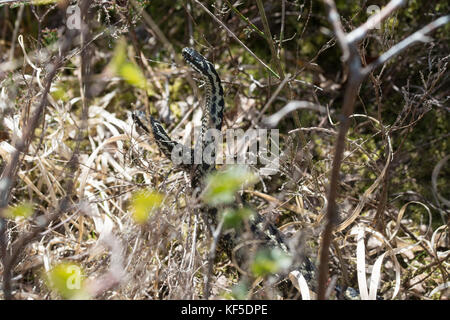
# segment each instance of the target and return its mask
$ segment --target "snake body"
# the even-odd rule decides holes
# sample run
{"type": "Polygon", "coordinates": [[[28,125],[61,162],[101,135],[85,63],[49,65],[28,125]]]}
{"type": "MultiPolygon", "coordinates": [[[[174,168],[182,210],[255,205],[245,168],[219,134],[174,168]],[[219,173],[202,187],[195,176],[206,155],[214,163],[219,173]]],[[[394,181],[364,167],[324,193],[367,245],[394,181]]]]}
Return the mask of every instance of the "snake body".
{"type": "MultiPolygon", "coordinates": [[[[212,63],[192,48],[183,48],[182,54],[186,63],[202,76],[206,85],[206,99],[202,119],[202,126],[200,138],[195,148],[199,147],[203,150],[214,141],[206,134],[207,130],[213,128],[217,130],[221,130],[223,119],[224,104],[223,90],[220,78],[212,63]]],[[[198,197],[205,187],[205,177],[215,169],[215,163],[208,163],[204,161],[199,164],[194,164],[194,158],[195,150],[174,141],[169,137],[160,122],[150,116],[149,122],[144,112],[133,112],[133,118],[137,125],[149,133],[150,129],[159,148],[166,157],[171,158],[173,150],[176,148],[185,152],[188,156],[190,162],[181,164],[182,168],[190,172],[193,197],[198,197]]],[[[290,254],[288,246],[281,233],[274,225],[268,222],[260,214],[255,214],[249,221],[252,234],[254,239],[261,243],[260,247],[272,248],[277,247],[290,254]]],[[[315,267],[308,257],[305,257],[293,267],[301,273],[308,283],[311,289],[314,290],[317,277],[315,267]]],[[[231,232],[224,232],[219,241],[219,249],[224,250],[231,258],[233,250],[242,240],[238,230],[231,232]]],[[[212,233],[218,227],[218,209],[213,207],[204,207],[201,211],[208,228],[212,233]]],[[[242,255],[239,260],[243,260],[249,256],[242,255]]],[[[213,150],[213,160],[215,155],[213,150]]]]}

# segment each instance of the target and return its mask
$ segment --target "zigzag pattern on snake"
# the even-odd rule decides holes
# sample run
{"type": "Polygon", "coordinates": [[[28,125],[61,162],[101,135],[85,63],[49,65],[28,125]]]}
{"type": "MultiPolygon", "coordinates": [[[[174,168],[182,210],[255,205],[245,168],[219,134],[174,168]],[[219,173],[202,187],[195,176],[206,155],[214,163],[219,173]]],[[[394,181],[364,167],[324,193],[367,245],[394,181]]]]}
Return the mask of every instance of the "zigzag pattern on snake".
{"type": "MultiPolygon", "coordinates": [[[[174,149],[182,150],[191,158],[182,164],[182,168],[191,174],[191,185],[193,197],[198,197],[205,188],[205,177],[215,169],[215,163],[208,163],[204,161],[200,164],[194,164],[194,154],[197,148],[204,149],[215,142],[205,133],[209,128],[221,130],[223,119],[223,112],[225,106],[221,81],[214,65],[193,49],[184,47],[182,54],[186,63],[202,76],[205,82],[205,88],[206,97],[203,111],[201,135],[194,149],[185,146],[172,140],[158,121],[150,116],[150,122],[143,111],[137,111],[133,113],[133,118],[136,124],[148,133],[152,132],[155,140],[162,153],[171,160],[174,149]]],[[[257,213],[249,222],[253,238],[259,241],[262,247],[278,247],[289,254],[289,249],[281,233],[273,224],[267,222],[257,213]]],[[[308,283],[310,288],[314,290],[316,286],[316,268],[306,256],[301,262],[292,267],[300,271],[308,283]]],[[[231,257],[234,248],[242,241],[238,230],[224,233],[219,241],[219,249],[224,251],[231,257]]],[[[218,208],[205,206],[201,211],[203,219],[212,233],[218,225],[218,208]]],[[[214,148],[212,158],[215,159],[214,148]]]]}

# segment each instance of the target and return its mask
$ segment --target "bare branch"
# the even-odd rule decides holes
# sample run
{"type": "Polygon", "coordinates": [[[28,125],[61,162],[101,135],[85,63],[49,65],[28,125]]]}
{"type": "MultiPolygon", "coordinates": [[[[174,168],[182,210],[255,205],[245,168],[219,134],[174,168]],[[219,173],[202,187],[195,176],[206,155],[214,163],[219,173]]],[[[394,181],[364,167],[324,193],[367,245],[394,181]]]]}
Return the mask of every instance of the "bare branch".
{"type": "Polygon", "coordinates": [[[428,42],[431,38],[425,35],[441,26],[450,22],[450,14],[439,18],[435,20],[392,47],[387,51],[378,57],[378,59],[373,62],[365,68],[364,68],[363,72],[367,74],[369,73],[379,66],[383,64],[396,55],[397,55],[409,47],[417,42],[428,42]]]}
{"type": "Polygon", "coordinates": [[[349,57],[350,53],[349,52],[349,47],[347,41],[346,36],[341,23],[339,14],[338,13],[334,1],[330,0],[324,0],[327,7],[328,14],[328,18],[333,27],[335,35],[336,35],[337,41],[341,48],[343,52],[342,58],[345,62],[349,57]]]}
{"type": "Polygon", "coordinates": [[[258,116],[256,120],[256,124],[260,120],[262,116],[270,106],[283,88],[290,79],[290,74],[288,74],[279,85],[268,101],[263,108],[258,116]]]}
{"type": "Polygon", "coordinates": [[[346,35],[346,39],[348,43],[356,43],[363,39],[367,35],[368,31],[372,29],[381,22],[391,15],[393,11],[397,10],[397,9],[405,4],[406,0],[392,0],[376,14],[370,17],[365,23],[346,35]]]}
{"type": "Polygon", "coordinates": [[[21,4],[18,11],[17,18],[15,22],[14,31],[13,30],[12,40],[9,56],[9,61],[12,61],[14,58],[14,54],[16,43],[17,36],[20,24],[22,20],[24,9],[25,8],[24,4],[21,4]]]}
{"type": "Polygon", "coordinates": [[[265,13],[264,7],[261,0],[256,0],[257,5],[260,15],[262,19],[263,26],[264,28],[265,38],[269,45],[269,47],[271,51],[272,57],[272,61],[275,62],[277,69],[279,75],[283,78],[284,78],[284,74],[282,66],[280,61],[277,57],[275,46],[270,29],[266,14],[265,13]]]}
{"type": "MultiPolygon", "coordinates": [[[[66,29],[64,38],[61,41],[60,53],[57,57],[55,62],[48,68],[49,72],[45,79],[40,102],[35,109],[33,114],[24,127],[22,138],[15,145],[15,150],[12,155],[10,160],[3,170],[0,180],[0,250],[3,267],[3,290],[5,299],[12,299],[11,281],[13,269],[18,257],[25,246],[31,242],[36,236],[69,209],[75,183],[73,178],[67,180],[65,185],[66,195],[59,202],[56,210],[29,232],[18,238],[11,246],[11,250],[7,251],[8,245],[5,235],[6,233],[6,222],[1,216],[1,212],[7,207],[9,200],[11,191],[16,179],[18,169],[21,164],[20,154],[26,154],[33,139],[43,113],[48,104],[49,94],[52,82],[65,61],[66,55],[79,32],[66,29]]],[[[74,173],[79,163],[78,158],[82,136],[82,132],[87,126],[88,105],[84,99],[83,106],[83,123],[77,136],[77,143],[71,157],[64,169],[68,171],[68,175],[74,176],[74,173]]],[[[89,56],[82,50],[82,62],[81,91],[84,97],[85,81],[88,76],[88,64],[86,60],[89,56]]],[[[81,4],[84,21],[86,21],[88,8],[89,4],[89,0],[84,0],[81,4]]],[[[82,45],[89,33],[89,29],[87,25],[83,28],[82,35],[82,45]]]]}
{"type": "Polygon", "coordinates": [[[295,110],[302,109],[308,109],[324,113],[328,112],[326,108],[320,105],[307,101],[291,101],[277,112],[264,120],[265,124],[270,127],[276,127],[281,119],[291,112],[295,110]]]}
{"type": "Polygon", "coordinates": [[[414,43],[419,41],[423,41],[428,38],[426,34],[449,21],[449,16],[442,17],[434,21],[399,43],[383,54],[374,62],[366,67],[362,66],[360,57],[357,46],[359,41],[365,37],[369,29],[389,16],[395,10],[405,3],[403,0],[393,0],[377,14],[368,19],[365,23],[353,31],[346,35],[343,30],[337,10],[334,1],[330,0],[324,0],[328,13],[328,19],[332,25],[338,42],[343,51],[342,60],[346,62],[349,70],[349,74],[344,96],[341,119],[341,123],[336,142],[331,174],[330,183],[328,189],[328,203],[326,215],[327,221],[322,237],[319,272],[318,287],[318,299],[323,300],[326,296],[326,285],[328,278],[329,249],[333,238],[333,234],[337,218],[337,209],[336,200],[338,192],[339,182],[339,174],[345,148],[346,135],[350,124],[349,118],[353,112],[355,102],[359,87],[365,78],[373,69],[382,64],[414,43]]]}
{"type": "Polygon", "coordinates": [[[224,221],[223,217],[219,223],[217,227],[214,231],[212,235],[212,245],[211,243],[208,259],[208,266],[207,273],[204,278],[205,278],[204,293],[205,298],[207,301],[210,295],[210,283],[211,277],[213,273],[214,259],[215,259],[217,246],[221,234],[224,221]]]}

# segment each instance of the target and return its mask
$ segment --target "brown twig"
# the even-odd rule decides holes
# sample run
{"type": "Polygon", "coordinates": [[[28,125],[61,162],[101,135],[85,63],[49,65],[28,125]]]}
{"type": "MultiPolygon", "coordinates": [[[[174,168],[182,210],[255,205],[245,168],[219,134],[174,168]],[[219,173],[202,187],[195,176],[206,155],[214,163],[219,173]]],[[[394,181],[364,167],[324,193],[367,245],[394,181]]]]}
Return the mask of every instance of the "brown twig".
{"type": "MultiPolygon", "coordinates": [[[[16,151],[12,154],[11,159],[3,171],[0,180],[0,213],[7,207],[9,200],[12,187],[16,178],[17,170],[20,164],[19,158],[22,153],[26,153],[31,142],[34,136],[35,130],[38,125],[40,117],[44,109],[47,105],[47,97],[53,80],[62,64],[64,54],[67,50],[73,37],[73,33],[69,31],[64,39],[61,48],[61,53],[58,57],[57,61],[53,64],[45,80],[45,85],[41,100],[34,113],[27,123],[23,135],[22,139],[17,142],[15,146],[16,151]]],[[[7,252],[6,229],[6,220],[0,217],[0,244],[4,269],[3,278],[3,287],[5,299],[11,299],[11,288],[10,284],[12,267],[18,254],[18,250],[13,250],[10,256],[7,252]]],[[[35,237],[35,231],[32,234],[22,237],[19,242],[18,249],[22,248],[22,243],[28,243],[25,241],[35,237]]]]}
{"type": "Polygon", "coordinates": [[[9,56],[9,61],[12,61],[14,58],[15,47],[16,43],[17,35],[21,21],[22,19],[25,6],[23,3],[22,3],[19,8],[17,18],[15,22],[14,31],[13,30],[12,41],[9,56]]]}
{"type": "Polygon", "coordinates": [[[265,38],[269,45],[270,51],[271,49],[272,61],[275,63],[278,73],[281,77],[281,79],[284,79],[284,72],[279,58],[278,57],[275,46],[270,29],[268,21],[266,16],[264,7],[261,0],[256,0],[256,1],[263,25],[264,28],[265,38]]]}
{"type": "Polygon", "coordinates": [[[204,297],[205,300],[209,300],[208,299],[210,295],[210,282],[213,271],[214,261],[216,254],[217,245],[219,241],[221,235],[223,223],[224,221],[222,217],[217,227],[214,231],[212,235],[212,242],[209,253],[208,260],[208,267],[207,272],[205,276],[204,297]]]}
{"type": "MultiPolygon", "coordinates": [[[[2,173],[0,181],[0,213],[5,209],[8,204],[11,190],[16,178],[17,170],[21,163],[19,159],[21,154],[26,154],[30,144],[33,138],[40,119],[48,103],[48,96],[52,82],[60,68],[62,67],[65,57],[75,37],[79,32],[76,30],[66,30],[65,36],[62,40],[60,52],[55,62],[48,68],[49,72],[44,81],[45,85],[42,94],[41,100],[34,113],[25,126],[22,139],[17,142],[15,146],[15,151],[11,157],[10,161],[5,168],[2,173]]],[[[11,285],[12,271],[19,255],[25,246],[30,242],[42,231],[69,209],[69,205],[73,192],[75,184],[73,178],[66,181],[66,196],[59,202],[58,207],[46,220],[38,224],[33,230],[19,238],[11,246],[11,250],[7,252],[6,229],[6,221],[0,217],[0,245],[2,257],[3,269],[3,290],[5,299],[12,299],[11,285]]],[[[87,126],[88,104],[85,98],[86,92],[86,79],[90,71],[88,60],[89,54],[84,50],[82,51],[81,74],[81,90],[83,98],[83,109],[82,113],[83,123],[77,135],[76,145],[71,158],[65,167],[68,172],[67,176],[73,176],[78,166],[78,156],[83,135],[84,130],[87,126]]],[[[84,22],[81,33],[82,45],[87,41],[89,33],[88,20],[87,14],[90,0],[85,0],[80,3],[82,18],[84,22]]]]}
{"type": "Polygon", "coordinates": [[[333,238],[333,232],[337,219],[337,209],[336,200],[338,192],[340,169],[345,148],[345,139],[350,123],[349,118],[353,111],[355,102],[359,87],[367,75],[373,70],[418,41],[423,41],[426,34],[450,21],[450,16],[444,16],[434,21],[412,35],[403,40],[383,54],[376,60],[365,67],[362,66],[360,56],[358,50],[358,42],[366,36],[368,32],[373,26],[387,18],[394,11],[404,4],[405,0],[392,0],[378,13],[369,18],[367,22],[351,32],[347,34],[344,31],[334,1],[330,0],[324,0],[328,14],[328,18],[332,26],[338,42],[343,52],[342,59],[348,68],[349,74],[344,95],[344,99],[342,108],[341,123],[336,143],[328,192],[327,222],[322,237],[319,272],[318,293],[318,299],[321,300],[325,299],[326,287],[326,283],[328,279],[329,267],[329,248],[333,238]]]}

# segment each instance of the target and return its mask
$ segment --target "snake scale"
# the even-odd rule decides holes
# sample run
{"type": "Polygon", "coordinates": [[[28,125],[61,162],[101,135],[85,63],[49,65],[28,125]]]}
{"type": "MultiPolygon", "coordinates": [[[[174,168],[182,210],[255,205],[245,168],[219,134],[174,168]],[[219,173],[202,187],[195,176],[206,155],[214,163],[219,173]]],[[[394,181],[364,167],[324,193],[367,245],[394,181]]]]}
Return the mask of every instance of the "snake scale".
{"type": "MultiPolygon", "coordinates": [[[[183,151],[190,159],[179,165],[191,175],[192,196],[197,199],[205,187],[205,177],[215,170],[215,162],[210,163],[203,161],[199,164],[194,164],[194,155],[197,148],[203,150],[215,142],[206,133],[208,129],[213,128],[220,131],[222,127],[224,107],[225,109],[224,93],[220,78],[213,64],[192,48],[184,48],[182,52],[183,58],[190,67],[202,76],[205,82],[205,104],[203,110],[201,134],[194,149],[188,147],[174,141],[170,138],[159,121],[150,116],[148,121],[145,113],[141,111],[135,111],[132,115],[133,119],[138,126],[148,133],[152,132],[154,139],[162,153],[171,160],[175,148],[183,151]]],[[[268,222],[259,214],[255,214],[249,221],[252,238],[260,243],[259,247],[272,248],[277,247],[287,253],[291,254],[286,241],[276,226],[268,222]]],[[[308,283],[310,289],[314,290],[316,286],[317,273],[314,265],[308,257],[304,257],[293,267],[300,272],[308,283]]],[[[233,250],[242,241],[241,235],[237,229],[230,232],[223,232],[218,243],[219,250],[224,250],[231,259],[233,250]]],[[[209,231],[214,232],[218,225],[218,209],[214,207],[209,207],[205,205],[200,211],[209,231]]],[[[241,262],[248,258],[245,254],[238,257],[237,261],[241,262]]],[[[215,149],[213,149],[212,158],[215,159],[215,149]]]]}

